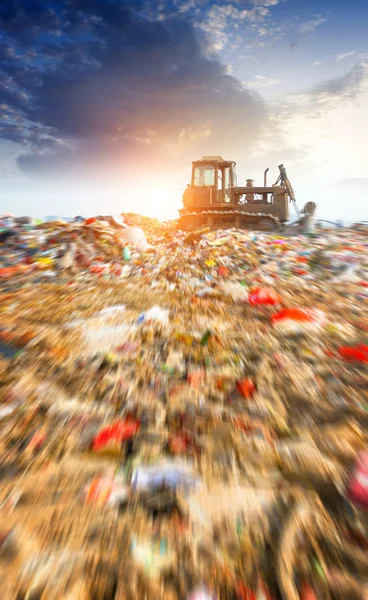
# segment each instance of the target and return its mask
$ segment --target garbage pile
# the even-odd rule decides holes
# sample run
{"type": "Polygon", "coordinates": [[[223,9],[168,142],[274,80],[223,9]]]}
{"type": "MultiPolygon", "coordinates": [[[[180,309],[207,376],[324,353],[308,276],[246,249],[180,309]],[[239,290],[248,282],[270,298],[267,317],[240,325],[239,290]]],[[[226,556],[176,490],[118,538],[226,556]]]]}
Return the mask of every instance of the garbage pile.
{"type": "Polygon", "coordinates": [[[345,231],[292,238],[234,230],[185,234],[172,225],[118,219],[13,226],[14,235],[3,236],[0,248],[2,269],[17,269],[1,276],[0,287],[0,473],[0,566],[5,598],[226,600],[368,598],[368,456],[367,445],[368,401],[368,242],[345,231]],[[122,239],[119,232],[138,226],[146,238],[122,239]],[[77,249],[69,263],[60,248],[74,243],[77,249]]]}
{"type": "MultiPolygon", "coordinates": [[[[139,219],[133,215],[128,215],[129,225],[123,215],[115,217],[94,217],[86,219],[78,217],[72,222],[66,223],[61,220],[36,224],[36,226],[25,222],[9,218],[0,219],[0,278],[10,278],[30,272],[48,270],[67,270],[89,269],[94,273],[111,273],[119,275],[121,270],[115,265],[123,258],[130,260],[130,246],[140,250],[150,248],[145,232],[135,223],[146,222],[143,218],[139,219]]],[[[153,221],[146,228],[148,239],[156,232],[164,227],[153,221]]]]}

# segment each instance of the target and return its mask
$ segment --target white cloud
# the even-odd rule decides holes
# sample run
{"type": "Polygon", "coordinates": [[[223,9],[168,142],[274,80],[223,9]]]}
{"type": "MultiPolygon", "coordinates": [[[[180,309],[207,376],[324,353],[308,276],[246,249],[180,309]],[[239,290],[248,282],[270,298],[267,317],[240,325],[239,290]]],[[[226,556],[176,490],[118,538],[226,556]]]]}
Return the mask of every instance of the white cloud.
{"type": "Polygon", "coordinates": [[[269,28],[260,27],[268,17],[270,12],[269,8],[277,5],[280,0],[250,0],[248,8],[242,8],[240,3],[235,0],[225,4],[213,4],[209,9],[204,20],[198,24],[199,28],[207,34],[215,51],[221,51],[226,46],[228,41],[231,42],[234,37],[234,29],[242,28],[243,34],[247,25],[254,30],[258,29],[258,36],[269,36],[271,32],[269,28]]]}
{"type": "Polygon", "coordinates": [[[267,7],[274,6],[278,4],[279,4],[279,0],[252,0],[252,4],[255,6],[267,7]]]}
{"type": "Polygon", "coordinates": [[[342,53],[336,56],[336,60],[339,61],[341,61],[356,54],[356,51],[349,51],[351,52],[342,53]]]}
{"type": "Polygon", "coordinates": [[[325,22],[326,22],[326,18],[320,17],[318,17],[313,20],[303,23],[299,28],[299,33],[303,34],[307,34],[311,33],[319,26],[325,22]]]}
{"type": "Polygon", "coordinates": [[[325,63],[323,62],[325,61],[315,61],[311,64],[314,66],[319,66],[325,63]]]}
{"type": "Polygon", "coordinates": [[[182,142],[190,140],[196,140],[210,137],[212,133],[212,129],[210,123],[206,123],[199,127],[195,128],[190,126],[186,128],[181,129],[178,135],[177,141],[182,142]]]}
{"type": "Polygon", "coordinates": [[[279,84],[280,83],[278,79],[266,77],[260,75],[256,75],[253,80],[245,81],[243,83],[246,87],[255,88],[261,88],[268,87],[279,84]]]}

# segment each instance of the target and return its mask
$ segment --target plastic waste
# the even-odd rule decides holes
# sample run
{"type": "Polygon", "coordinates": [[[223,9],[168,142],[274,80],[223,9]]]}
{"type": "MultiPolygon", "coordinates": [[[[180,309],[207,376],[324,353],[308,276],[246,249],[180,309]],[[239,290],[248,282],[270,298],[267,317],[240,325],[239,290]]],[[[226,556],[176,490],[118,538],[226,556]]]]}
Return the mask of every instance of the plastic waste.
{"type": "Polygon", "coordinates": [[[92,448],[94,452],[97,452],[110,450],[119,450],[122,442],[131,438],[139,431],[140,423],[134,419],[126,419],[126,420],[117,422],[102,429],[93,440],[92,448]]]}
{"type": "Polygon", "coordinates": [[[216,596],[210,592],[207,588],[203,586],[199,586],[188,596],[187,600],[217,600],[216,596]]]}
{"type": "Polygon", "coordinates": [[[126,306],[124,305],[115,305],[115,306],[104,308],[104,309],[100,311],[100,315],[103,316],[112,316],[116,314],[120,314],[126,311],[126,306]]]}
{"type": "Polygon", "coordinates": [[[263,305],[269,305],[273,306],[281,303],[282,300],[280,295],[271,288],[264,288],[258,287],[250,290],[248,297],[248,301],[252,306],[263,305]]]}
{"type": "Polygon", "coordinates": [[[128,248],[127,246],[123,248],[123,252],[122,253],[123,259],[127,261],[131,260],[131,253],[129,247],[128,248]]]}
{"type": "Polygon", "coordinates": [[[121,229],[118,234],[119,239],[122,244],[133,244],[137,245],[140,249],[146,249],[148,246],[147,240],[143,230],[138,227],[126,227],[128,228],[121,229]]]}
{"type": "Polygon", "coordinates": [[[124,218],[120,215],[114,216],[114,214],[111,218],[112,223],[117,226],[121,228],[126,228],[128,227],[124,220],[124,218]]]}
{"type": "Polygon", "coordinates": [[[218,271],[218,275],[222,277],[226,277],[229,273],[229,269],[223,265],[219,267],[218,271]]]}
{"type": "Polygon", "coordinates": [[[94,504],[102,507],[105,506],[116,506],[125,501],[128,495],[128,488],[124,485],[116,478],[115,473],[107,473],[100,477],[93,478],[84,488],[82,496],[87,504],[94,504]]]}
{"type": "Polygon", "coordinates": [[[253,396],[256,389],[255,382],[250,379],[246,379],[248,378],[242,380],[237,383],[237,388],[240,393],[247,399],[251,399],[253,396]]]}
{"type": "Polygon", "coordinates": [[[352,503],[363,507],[368,511],[368,449],[359,455],[355,466],[353,474],[348,485],[348,497],[352,503]]]}
{"type": "Polygon", "coordinates": [[[323,327],[326,322],[325,313],[319,309],[299,308],[286,308],[271,317],[271,321],[273,325],[278,331],[288,333],[307,331],[308,329],[319,328],[323,327]]]}
{"type": "Polygon", "coordinates": [[[344,360],[352,362],[368,363],[368,345],[362,344],[354,346],[341,346],[337,349],[339,354],[344,360]]]}
{"type": "Polygon", "coordinates": [[[108,272],[109,265],[105,264],[96,265],[98,264],[94,265],[92,265],[89,270],[93,274],[100,275],[104,274],[108,272]]]}
{"type": "Polygon", "coordinates": [[[248,291],[245,286],[238,282],[224,282],[221,286],[221,290],[223,294],[232,298],[235,302],[239,301],[243,301],[247,300],[248,296],[248,291]]]}
{"type": "Polygon", "coordinates": [[[366,334],[367,244],[365,238],[343,232],[306,239],[231,231],[202,233],[190,245],[183,242],[185,235],[172,224],[148,223],[132,215],[126,221],[142,226],[152,247],[149,252],[139,251],[133,242],[122,242],[113,219],[102,217],[92,222],[44,225],[41,236],[31,230],[0,240],[0,268],[10,275],[0,279],[0,342],[24,348],[18,356],[1,356],[1,408],[4,454],[0,475],[21,469],[20,492],[37,490],[37,500],[15,515],[19,532],[34,519],[45,552],[50,556],[56,536],[68,546],[68,531],[77,533],[81,540],[96,536],[98,548],[102,537],[106,548],[107,582],[113,581],[108,572],[117,566],[124,589],[138,581],[133,568],[128,574],[121,571],[121,536],[134,540],[129,568],[136,562],[157,579],[141,578],[129,596],[168,597],[174,579],[181,585],[180,596],[217,596],[269,600],[275,575],[298,586],[305,581],[313,586],[334,553],[322,539],[330,536],[329,527],[319,527],[317,545],[311,543],[316,519],[331,499],[337,508],[333,519],[341,538],[353,543],[352,528],[360,528],[365,503],[368,474],[365,463],[350,471],[357,452],[366,445],[366,334]],[[89,263],[76,259],[74,274],[60,272],[50,281],[36,263],[39,258],[53,261],[57,268],[72,230],[78,250],[87,256],[89,263]],[[129,507],[120,528],[116,512],[103,510],[126,500],[125,477],[129,491],[129,507]],[[321,248],[328,264],[312,271],[311,258],[321,248]],[[309,335],[285,340],[278,332],[308,331],[309,335]],[[56,520],[49,526],[42,518],[41,504],[56,520]],[[171,562],[158,582],[157,574],[168,555],[171,562]],[[122,253],[124,247],[131,249],[131,260],[125,263],[122,253]],[[83,514],[68,509],[78,500],[83,514]],[[119,461],[125,476],[118,479],[115,472],[119,461]],[[23,273],[19,266],[28,259],[31,268],[23,273]],[[321,555],[318,561],[310,555],[316,548],[321,555]],[[43,533],[51,527],[51,544],[43,533]],[[355,266],[353,277],[346,277],[351,265],[355,266]],[[258,569],[266,576],[262,586],[258,569]],[[114,467],[106,474],[106,463],[114,467]],[[122,283],[116,278],[129,275],[122,283]]]}
{"type": "Polygon", "coordinates": [[[155,306],[143,313],[138,317],[137,323],[140,324],[144,322],[158,322],[164,325],[169,324],[169,310],[161,308],[157,306],[155,306]]]}
{"type": "Polygon", "coordinates": [[[139,466],[134,469],[132,476],[132,485],[133,489],[148,489],[153,490],[161,488],[163,484],[171,488],[191,489],[196,488],[201,484],[201,480],[189,466],[183,463],[170,461],[166,461],[154,466],[139,466]]]}

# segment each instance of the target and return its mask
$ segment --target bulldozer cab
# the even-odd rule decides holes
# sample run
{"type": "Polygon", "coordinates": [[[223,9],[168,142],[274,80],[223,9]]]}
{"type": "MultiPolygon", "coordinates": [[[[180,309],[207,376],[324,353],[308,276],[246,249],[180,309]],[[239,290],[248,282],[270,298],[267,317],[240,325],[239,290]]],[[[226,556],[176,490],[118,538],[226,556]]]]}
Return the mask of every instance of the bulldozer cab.
{"type": "Polygon", "coordinates": [[[235,162],[231,161],[225,161],[219,156],[213,157],[205,157],[192,163],[192,172],[191,183],[184,193],[184,206],[188,208],[200,207],[214,205],[224,205],[235,204],[234,186],[236,185],[235,162]]]}

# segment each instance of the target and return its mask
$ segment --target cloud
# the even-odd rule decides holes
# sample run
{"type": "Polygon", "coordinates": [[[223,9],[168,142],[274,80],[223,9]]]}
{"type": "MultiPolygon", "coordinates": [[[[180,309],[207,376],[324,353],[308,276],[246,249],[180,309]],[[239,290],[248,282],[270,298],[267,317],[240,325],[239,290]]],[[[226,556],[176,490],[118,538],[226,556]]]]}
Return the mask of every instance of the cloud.
{"type": "MultiPolygon", "coordinates": [[[[2,22],[9,46],[15,48],[14,56],[4,48],[7,59],[1,67],[0,98],[7,121],[0,129],[2,138],[21,143],[24,149],[18,159],[19,167],[28,173],[53,172],[57,169],[84,168],[93,165],[118,171],[138,164],[141,171],[165,165],[165,161],[185,161],[203,153],[213,153],[213,147],[220,147],[232,154],[234,130],[241,139],[252,138],[254,150],[273,127],[266,105],[259,94],[243,86],[215,56],[190,22],[179,16],[173,16],[162,21],[152,20],[133,9],[130,3],[99,0],[66,0],[59,2],[58,14],[49,11],[38,13],[44,21],[44,27],[36,28],[37,15],[27,9],[29,2],[20,0],[2,22]],[[27,55],[31,35],[36,55],[27,55]],[[27,57],[19,62],[17,54],[27,57]]],[[[253,4],[258,9],[276,4],[269,0],[253,4]]],[[[227,12],[231,18],[236,14],[234,7],[227,12]]]]}
{"type": "MultiPolygon", "coordinates": [[[[174,4],[176,6],[180,13],[186,13],[192,9],[195,8],[196,4],[195,0],[175,0],[174,4]]],[[[165,9],[165,5],[163,3],[162,8],[163,11],[165,9]]]]}
{"type": "Polygon", "coordinates": [[[314,61],[312,64],[312,66],[319,66],[325,63],[324,62],[324,61],[317,60],[319,61],[314,61]]]}
{"type": "Polygon", "coordinates": [[[343,53],[336,56],[336,60],[338,61],[341,61],[356,54],[356,51],[352,51],[344,53],[343,53]]]}
{"type": "Polygon", "coordinates": [[[322,24],[326,22],[327,18],[319,17],[319,16],[314,19],[306,22],[299,26],[298,30],[300,34],[309,34],[314,32],[314,30],[322,24]]]}
{"type": "Polygon", "coordinates": [[[350,100],[356,100],[367,89],[368,79],[368,60],[361,60],[354,65],[353,68],[341,76],[325,80],[318,83],[308,90],[289,95],[285,100],[284,105],[284,112],[295,114],[302,113],[307,117],[317,117],[326,112],[345,103],[350,100]]]}
{"type": "Polygon", "coordinates": [[[45,29],[51,32],[57,29],[60,23],[59,19],[54,11],[46,7],[40,2],[28,2],[24,0],[7,0],[2,6],[0,11],[1,27],[3,32],[12,36],[16,36],[24,41],[31,40],[40,28],[45,29]]]}
{"type": "Polygon", "coordinates": [[[268,87],[276,85],[281,82],[279,80],[271,77],[265,77],[260,75],[256,75],[253,80],[243,82],[247,87],[252,88],[261,88],[268,87]]]}
{"type": "Polygon", "coordinates": [[[341,179],[331,184],[332,186],[337,187],[345,188],[354,187],[363,187],[367,190],[368,182],[368,178],[360,177],[356,177],[354,178],[349,178],[341,179]]]}
{"type": "Polygon", "coordinates": [[[253,6],[257,7],[266,8],[279,4],[280,0],[252,0],[252,2],[253,6]]]}
{"type": "Polygon", "coordinates": [[[216,5],[215,3],[209,10],[206,18],[200,26],[203,31],[208,35],[213,44],[214,49],[218,51],[224,48],[228,40],[229,36],[228,28],[232,25],[230,24],[245,20],[245,19],[250,22],[262,21],[262,17],[259,13],[257,9],[238,9],[235,5],[229,4],[216,5]]]}
{"type": "MultiPolygon", "coordinates": [[[[243,8],[241,3],[235,0],[229,2],[218,4],[214,4],[210,3],[210,8],[206,11],[206,15],[199,25],[200,29],[205,32],[212,43],[215,50],[218,51],[223,49],[230,43],[233,50],[244,42],[242,34],[237,44],[234,38],[234,29],[241,28],[243,35],[247,27],[251,28],[257,24],[263,24],[269,16],[270,8],[278,5],[280,0],[251,0],[247,4],[247,8],[243,8]]],[[[263,36],[267,35],[271,36],[272,30],[261,26],[258,30],[258,35],[263,36]]]]}
{"type": "Polygon", "coordinates": [[[339,100],[339,99],[356,97],[358,93],[362,90],[362,87],[368,78],[368,62],[363,60],[357,63],[352,69],[342,76],[330,79],[319,83],[313,87],[310,93],[311,98],[319,102],[324,102],[330,100],[339,100]]]}

